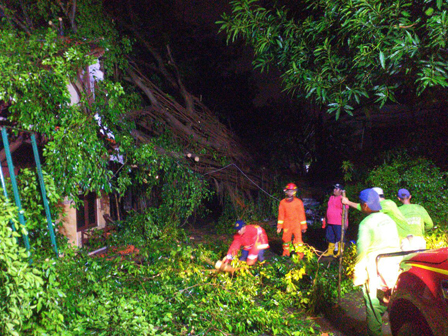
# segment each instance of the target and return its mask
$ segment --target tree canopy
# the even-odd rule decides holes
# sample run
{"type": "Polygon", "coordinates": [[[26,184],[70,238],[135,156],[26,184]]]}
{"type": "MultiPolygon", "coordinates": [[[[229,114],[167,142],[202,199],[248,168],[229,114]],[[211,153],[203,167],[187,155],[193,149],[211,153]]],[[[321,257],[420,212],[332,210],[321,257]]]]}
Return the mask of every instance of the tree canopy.
{"type": "Polygon", "coordinates": [[[226,32],[229,42],[242,38],[254,49],[253,67],[265,70],[276,65],[282,72],[285,89],[326,107],[327,113],[335,113],[337,119],[342,111],[350,114],[364,104],[376,104],[381,106],[388,102],[413,103],[425,94],[427,100],[446,101],[445,87],[447,86],[448,56],[446,48],[448,21],[448,4],[440,0],[435,1],[425,0],[416,1],[406,0],[305,0],[292,6],[290,10],[279,1],[274,5],[264,5],[260,0],[231,0],[232,13],[222,15],[221,30],[226,32]]]}
{"type": "Polygon", "coordinates": [[[2,15],[0,29],[2,36],[0,43],[0,66],[2,75],[0,79],[0,99],[4,104],[8,119],[16,129],[22,129],[42,134],[46,137],[44,154],[47,162],[47,169],[58,182],[61,193],[65,195],[78,195],[78,188],[94,190],[111,190],[110,179],[113,173],[108,169],[109,155],[104,129],[119,138],[119,129],[127,126],[121,123],[120,116],[130,106],[129,99],[125,98],[123,87],[114,78],[115,70],[126,66],[124,54],[130,50],[130,41],[119,36],[112,21],[103,16],[101,1],[88,1],[64,3],[59,1],[38,2],[32,1],[1,1],[0,8],[2,15]],[[95,83],[95,87],[89,87],[88,67],[96,62],[102,56],[102,69],[105,75],[103,80],[95,83]],[[70,84],[74,86],[80,102],[73,102],[69,89],[70,84]]]}
{"type": "Polygon", "coordinates": [[[166,20],[145,22],[148,18],[139,14],[140,2],[121,4],[116,7],[127,11],[131,20],[121,19],[123,11],[105,10],[101,0],[89,0],[62,2],[57,0],[45,2],[27,0],[0,2],[1,17],[0,28],[3,37],[0,43],[0,67],[3,75],[0,79],[0,105],[4,123],[17,131],[35,132],[41,135],[46,170],[55,180],[60,194],[76,200],[80,191],[124,192],[129,188],[140,197],[138,211],[153,211],[150,218],[159,223],[177,223],[188,218],[211,192],[208,184],[211,180],[221,197],[227,189],[230,195],[237,195],[238,188],[253,189],[253,184],[247,179],[240,181],[238,168],[225,171],[221,168],[232,163],[248,172],[251,157],[228,128],[221,124],[200,98],[190,92],[184,79],[187,67],[177,64],[171,38],[156,38],[158,32],[170,33],[159,28],[166,20]],[[95,81],[90,71],[94,65],[98,66],[105,77],[95,81]],[[183,197],[174,199],[172,195],[181,192],[183,197]],[[150,29],[141,28],[153,25],[150,29]]]}

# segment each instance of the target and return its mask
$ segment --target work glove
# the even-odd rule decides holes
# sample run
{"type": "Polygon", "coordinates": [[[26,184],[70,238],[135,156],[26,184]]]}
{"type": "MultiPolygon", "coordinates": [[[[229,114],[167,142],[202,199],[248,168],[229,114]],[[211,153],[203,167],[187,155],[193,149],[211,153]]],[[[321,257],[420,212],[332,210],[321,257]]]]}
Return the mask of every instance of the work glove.
{"type": "Polygon", "coordinates": [[[215,269],[222,270],[222,269],[224,266],[224,265],[228,264],[231,260],[226,257],[225,256],[222,260],[218,260],[215,264],[215,269]]]}
{"type": "Polygon", "coordinates": [[[224,258],[223,258],[222,262],[225,264],[227,264],[231,262],[233,260],[231,259],[230,259],[226,257],[224,258]]]}
{"type": "Polygon", "coordinates": [[[324,218],[322,218],[322,229],[325,229],[326,227],[326,219],[324,218]]]}

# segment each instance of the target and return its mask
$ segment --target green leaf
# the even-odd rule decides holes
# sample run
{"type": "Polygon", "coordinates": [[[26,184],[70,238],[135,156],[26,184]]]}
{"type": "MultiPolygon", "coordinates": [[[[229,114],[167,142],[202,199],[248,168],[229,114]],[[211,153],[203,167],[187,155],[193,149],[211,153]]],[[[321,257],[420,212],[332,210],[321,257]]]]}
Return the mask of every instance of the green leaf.
{"type": "Polygon", "coordinates": [[[383,52],[381,51],[380,50],[379,56],[380,62],[383,69],[385,69],[385,56],[383,52]]]}

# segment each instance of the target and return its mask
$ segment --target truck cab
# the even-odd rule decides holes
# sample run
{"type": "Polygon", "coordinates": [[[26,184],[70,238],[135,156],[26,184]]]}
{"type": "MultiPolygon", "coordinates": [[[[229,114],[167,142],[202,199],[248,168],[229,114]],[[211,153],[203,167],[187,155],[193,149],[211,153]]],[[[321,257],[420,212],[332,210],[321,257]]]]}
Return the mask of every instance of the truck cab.
{"type": "Polygon", "coordinates": [[[388,303],[389,317],[393,336],[441,336],[448,335],[448,247],[405,255],[400,264],[401,270],[391,296],[388,303]]]}

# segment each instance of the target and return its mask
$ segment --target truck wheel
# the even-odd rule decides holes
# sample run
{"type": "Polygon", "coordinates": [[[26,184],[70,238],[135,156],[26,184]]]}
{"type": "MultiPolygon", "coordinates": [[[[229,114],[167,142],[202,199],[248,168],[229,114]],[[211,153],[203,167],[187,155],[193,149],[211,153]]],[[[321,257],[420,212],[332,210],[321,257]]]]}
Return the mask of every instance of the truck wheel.
{"type": "Polygon", "coordinates": [[[424,322],[419,319],[415,320],[417,321],[408,321],[403,324],[396,335],[397,336],[433,336],[433,334],[429,328],[429,327],[426,322],[424,322]]]}

